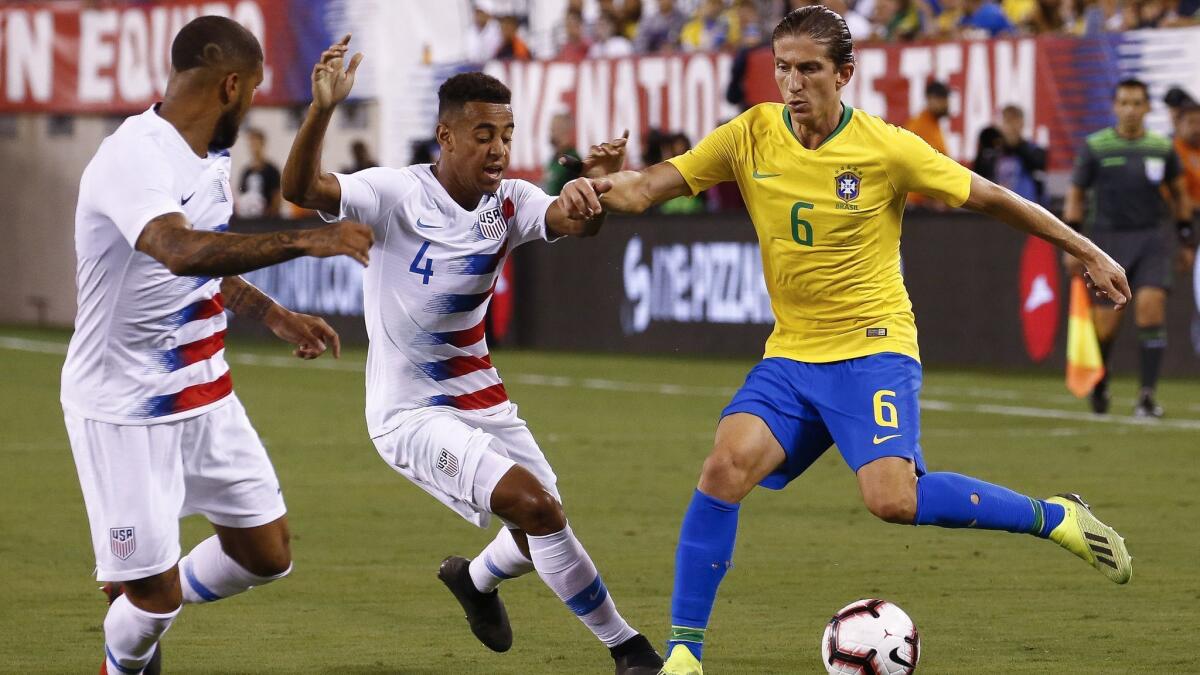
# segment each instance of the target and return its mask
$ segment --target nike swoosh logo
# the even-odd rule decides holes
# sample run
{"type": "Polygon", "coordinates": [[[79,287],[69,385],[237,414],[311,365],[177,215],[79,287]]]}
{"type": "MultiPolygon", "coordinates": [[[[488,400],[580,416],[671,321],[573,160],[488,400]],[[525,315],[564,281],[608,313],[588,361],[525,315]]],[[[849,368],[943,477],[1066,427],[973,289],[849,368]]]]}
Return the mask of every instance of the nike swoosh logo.
{"type": "Polygon", "coordinates": [[[903,434],[895,434],[882,437],[877,435],[873,436],[873,444],[877,445],[892,439],[900,437],[903,434]]]}
{"type": "Polygon", "coordinates": [[[897,648],[893,648],[889,654],[889,658],[896,664],[911,668],[915,666],[915,664],[907,662],[904,658],[899,655],[898,646],[897,648]]]}
{"type": "Polygon", "coordinates": [[[752,177],[755,179],[762,179],[780,176],[783,174],[777,173],[771,173],[765,174],[759,173],[756,168],[753,172],[752,177]]]}
{"type": "Polygon", "coordinates": [[[419,228],[426,229],[435,229],[441,226],[439,225],[432,225],[423,223],[419,217],[415,225],[419,228]]]}
{"type": "Polygon", "coordinates": [[[600,594],[600,590],[599,589],[589,596],[589,601],[593,601],[597,599],[600,594]]]}
{"type": "Polygon", "coordinates": [[[181,205],[185,206],[195,195],[195,191],[192,194],[186,197],[181,199],[181,205]]]}

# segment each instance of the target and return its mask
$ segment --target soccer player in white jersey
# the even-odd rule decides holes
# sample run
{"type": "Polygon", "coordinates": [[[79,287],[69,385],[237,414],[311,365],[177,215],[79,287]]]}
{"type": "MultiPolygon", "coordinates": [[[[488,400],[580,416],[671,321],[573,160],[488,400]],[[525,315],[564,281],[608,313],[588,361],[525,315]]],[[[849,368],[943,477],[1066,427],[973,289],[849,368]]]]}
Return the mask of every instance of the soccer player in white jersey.
{"type": "Polygon", "coordinates": [[[236,275],[296,257],[350,255],[365,265],[373,235],[363,224],[345,223],[312,230],[243,235],[224,232],[232,212],[229,152],[263,72],[261,47],[251,32],[229,19],[207,15],[185,25],[171,45],[172,72],[163,102],[125,121],[100,147],[81,178],[76,218],[78,313],[62,376],[61,401],[91,529],[98,580],[106,582],[110,605],[104,624],[105,655],[100,673],[158,673],[162,657],[157,643],[185,603],[211,602],[281,578],[291,569],[286,510],[272,465],[234,392],[224,354],[225,310],[263,322],[279,337],[296,345],[296,356],[315,359],[329,347],[338,352],[338,335],[321,319],[287,311],[236,275]],[[217,532],[180,559],[179,517],[193,512],[205,515],[217,532]]]}
{"type": "MultiPolygon", "coordinates": [[[[569,220],[561,202],[525,180],[503,180],[514,126],[508,88],[482,72],[456,75],[440,87],[436,136],[442,150],[438,164],[369,169],[348,175],[320,172],[321,142],[336,105],[349,94],[361,53],[343,68],[348,37],[325,52],[313,73],[313,102],[294,143],[283,173],[283,196],[295,203],[321,211],[330,219],[349,218],[372,226],[376,241],[364,282],[365,313],[370,342],[367,367],[367,418],[369,431],[381,456],[397,471],[476,526],[487,527],[493,513],[505,522],[496,537],[473,561],[454,556],[443,561],[438,575],[461,603],[475,636],[493,651],[507,651],[513,642],[507,615],[495,589],[503,581],[534,571],[611,651],[617,673],[656,673],[663,662],[646,639],[623,620],[588,554],[567,524],[551,467],[509,398],[488,354],[483,327],[489,300],[507,255],[521,243],[595,233],[603,214],[594,196],[586,220],[569,220]]],[[[619,170],[624,158],[623,139],[594,149],[585,168],[597,171],[619,170]]],[[[569,185],[562,200],[580,192],[569,185]]]]}

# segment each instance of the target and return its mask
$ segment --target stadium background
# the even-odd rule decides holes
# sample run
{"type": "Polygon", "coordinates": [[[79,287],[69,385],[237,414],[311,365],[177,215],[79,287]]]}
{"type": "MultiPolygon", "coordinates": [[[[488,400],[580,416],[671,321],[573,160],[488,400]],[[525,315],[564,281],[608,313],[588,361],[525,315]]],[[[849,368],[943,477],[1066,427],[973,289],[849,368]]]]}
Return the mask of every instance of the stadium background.
{"type": "MultiPolygon", "coordinates": [[[[325,143],[325,165],[337,169],[355,164],[350,145],[362,140],[380,165],[406,165],[432,136],[438,83],[454,72],[482,68],[512,87],[517,128],[510,174],[541,181],[555,113],[571,115],[578,148],[631,130],[630,165],[639,166],[651,129],[684,133],[692,142],[745,105],[775,98],[768,54],[743,22],[737,44],[706,34],[706,44],[610,58],[559,59],[567,0],[497,0],[478,4],[496,17],[515,15],[531,59],[481,59],[474,9],[466,0],[63,1],[0,4],[0,170],[8,209],[0,255],[0,445],[13,481],[0,510],[4,570],[28,582],[15,594],[18,607],[38,607],[49,595],[53,611],[9,616],[0,671],[70,672],[21,651],[24,642],[72,664],[85,662],[99,612],[88,601],[86,528],[56,403],[57,367],[75,308],[73,214],[78,176],[102,138],[161,94],[167,73],[166,46],[177,27],[200,13],[226,13],[250,27],[265,45],[267,78],[246,124],[265,132],[269,160],[281,167],[307,99],[311,62],[338,34],[354,32],[353,47],[367,54],[351,104],[342,107],[325,143]]],[[[1157,425],[1119,418],[1096,422],[1061,388],[1067,282],[1052,251],[996,223],[960,213],[914,210],[907,215],[903,253],[927,367],[927,449],[998,480],[1030,485],[1025,468],[1035,459],[1055,478],[1074,476],[1096,492],[1115,494],[1115,523],[1129,523],[1152,574],[1115,601],[1063,558],[1044,570],[1052,586],[1085,597],[1101,610],[1072,612],[1067,624],[1097,643],[1140,624],[1135,641],[1103,647],[1103,667],[1066,668],[1098,657],[1094,645],[1058,645],[1044,634],[1065,623],[1055,594],[984,592],[993,612],[979,612],[976,588],[959,577],[995,578],[1020,588],[1010,575],[1034,554],[1009,554],[994,537],[947,555],[958,543],[877,526],[860,510],[833,456],[822,459],[811,495],[853,515],[810,531],[835,540],[847,526],[898,552],[885,574],[853,543],[816,554],[834,568],[813,573],[814,598],[787,604],[800,639],[755,634],[780,620],[745,598],[743,608],[724,610],[723,672],[809,672],[775,653],[814,652],[822,615],[861,594],[889,595],[907,607],[934,642],[933,672],[966,672],[1002,663],[1001,672],[1200,672],[1195,655],[1171,642],[1180,624],[1200,625],[1196,610],[1158,611],[1174,600],[1200,597],[1193,573],[1199,531],[1190,523],[1168,537],[1160,519],[1195,506],[1198,362],[1190,334],[1195,309],[1191,274],[1178,276],[1168,309],[1169,341],[1162,398],[1173,418],[1157,425]],[[1122,617],[1098,629],[1077,618],[1097,611],[1122,617]],[[755,657],[738,661],[737,644],[762,644],[755,657]],[[1173,494],[1173,502],[1146,509],[1133,502],[1173,494]],[[987,620],[987,637],[962,625],[987,620]],[[955,649],[970,632],[975,648],[955,649]]],[[[600,239],[525,247],[515,257],[492,331],[505,349],[496,357],[523,412],[564,454],[558,465],[574,513],[613,580],[637,579],[617,596],[648,630],[662,629],[675,527],[716,412],[760,350],[771,321],[748,219],[735,203],[714,193],[702,215],[611,219],[600,239]],[[637,474],[617,498],[590,479],[591,465],[575,453],[605,452],[612,483],[633,467],[637,474]],[[606,523],[646,548],[636,554],[604,537],[606,523]],[[629,504],[634,515],[612,513],[612,500],[629,504]],[[647,460],[639,436],[661,454],[647,460]],[[650,477],[677,471],[666,487],[650,477]]],[[[1200,95],[1200,33],[1189,1],[1072,2],[1048,28],[1043,13],[1016,19],[1016,32],[996,39],[957,29],[915,1],[874,0],[883,21],[860,15],[872,37],[858,40],[858,68],[845,100],[898,124],[920,111],[927,79],[944,80],[952,89],[950,116],[941,122],[950,156],[969,165],[979,133],[1010,103],[1026,111],[1026,135],[1049,150],[1048,203],[1060,201],[1077,143],[1110,122],[1109,98],[1115,81],[1133,75],[1151,84],[1151,130],[1170,132],[1163,96],[1171,85],[1200,95]]],[[[432,514],[437,508],[379,467],[361,428],[361,379],[326,381],[330,369],[362,373],[360,349],[337,366],[277,368],[280,348],[233,340],[238,387],[273,452],[303,535],[330,546],[296,574],[315,582],[343,565],[337,555],[366,555],[374,561],[359,583],[378,583],[382,558],[422,574],[444,547],[471,552],[475,535],[437,518],[415,529],[428,546],[370,548],[381,540],[413,536],[379,511],[432,514]],[[339,490],[373,500],[364,517],[362,504],[328,496],[339,490]]],[[[361,344],[361,271],[341,260],[299,260],[250,277],[291,308],[329,316],[351,343],[361,344]]],[[[336,660],[320,661],[313,640],[352,641],[362,617],[338,613],[316,625],[288,623],[273,632],[293,656],[271,656],[281,672],[340,672],[336,660]]],[[[801,551],[769,538],[808,507],[789,507],[747,531],[739,565],[762,575],[723,594],[762,593],[788,578],[762,568],[801,551]]],[[[452,662],[433,636],[460,628],[429,584],[404,581],[405,597],[423,598],[425,664],[402,672],[446,672],[452,662]]],[[[265,620],[256,605],[304,614],[309,600],[364,596],[361,586],[301,592],[278,587],[222,616],[227,626],[265,620]]],[[[754,4],[762,40],[784,2],[720,3],[714,26],[754,4]]],[[[234,227],[249,230],[309,224],[312,216],[287,207],[278,218],[240,219],[234,227]]],[[[551,641],[569,620],[541,597],[544,627],[529,609],[523,619],[551,641]]],[[[352,672],[391,672],[393,652],[381,647],[362,651],[352,672]]],[[[461,672],[541,672],[542,666],[493,665],[475,653],[461,672]]],[[[1116,370],[1133,373],[1136,345],[1128,328],[1117,349],[1116,370]]],[[[200,672],[231,672],[223,658],[185,647],[200,672]]],[[[223,646],[255,672],[267,669],[252,644],[223,646]]],[[[198,629],[222,630],[217,619],[192,619],[173,631],[169,645],[198,629]]],[[[582,2],[585,31],[595,31],[604,2],[582,2]]],[[[233,150],[235,188],[248,158],[245,139],[233,150]]],[[[690,20],[714,3],[676,2],[690,20]]],[[[534,656],[547,669],[558,651],[551,646],[534,656]]],[[[391,640],[385,626],[373,626],[370,637],[391,640]]],[[[515,602],[536,602],[528,583],[515,602]]],[[[655,0],[645,0],[642,19],[655,16],[655,0]]],[[[257,331],[235,320],[232,327],[248,338],[257,331]]],[[[387,613],[388,621],[405,623],[402,607],[387,613]]]]}

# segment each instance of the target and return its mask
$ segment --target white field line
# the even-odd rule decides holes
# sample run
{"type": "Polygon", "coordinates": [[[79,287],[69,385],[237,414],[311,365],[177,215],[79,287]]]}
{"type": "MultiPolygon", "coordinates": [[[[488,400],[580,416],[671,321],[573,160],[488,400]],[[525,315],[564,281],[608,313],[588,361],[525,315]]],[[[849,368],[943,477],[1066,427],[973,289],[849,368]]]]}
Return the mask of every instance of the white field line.
{"type": "MultiPolygon", "coordinates": [[[[1160,429],[1200,430],[1200,420],[1188,419],[1142,419],[1119,416],[1098,416],[1087,412],[1025,406],[965,403],[925,398],[920,402],[923,409],[934,411],[1073,421],[1077,422],[1140,427],[1147,430],[1160,429]]],[[[697,386],[666,383],[636,382],[591,378],[578,379],[570,377],[533,374],[518,374],[508,379],[511,383],[559,388],[577,388],[628,393],[729,398],[735,392],[734,388],[697,386]]],[[[321,359],[302,365],[292,357],[245,354],[232,354],[225,357],[232,363],[251,366],[283,368],[310,367],[346,372],[363,372],[364,364],[360,361],[353,362],[321,359]]],[[[65,354],[67,345],[57,342],[0,336],[0,349],[53,354],[65,354]]]]}

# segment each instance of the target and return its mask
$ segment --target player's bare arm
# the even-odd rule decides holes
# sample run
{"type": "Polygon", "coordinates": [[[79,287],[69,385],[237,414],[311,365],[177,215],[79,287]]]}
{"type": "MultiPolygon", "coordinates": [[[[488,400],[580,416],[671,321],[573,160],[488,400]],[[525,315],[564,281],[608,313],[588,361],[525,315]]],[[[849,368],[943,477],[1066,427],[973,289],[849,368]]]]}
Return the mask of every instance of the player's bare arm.
{"type": "Polygon", "coordinates": [[[340,342],[338,334],[321,318],[288,310],[239,276],[229,276],[222,279],[221,291],[225,307],[239,317],[261,322],[279,338],[296,346],[294,355],[303,359],[313,359],[319,357],[331,345],[335,359],[340,357],[340,342]]]}
{"type": "Polygon", "coordinates": [[[346,98],[352,89],[357,69],[363,58],[361,53],[354,54],[347,67],[343,65],[351,36],[347,34],[342,40],[327,49],[313,69],[312,76],[313,101],[295,138],[282,174],[282,191],[284,198],[303,207],[336,214],[340,210],[341,194],[340,184],[331,173],[321,171],[320,164],[323,140],[336,105],[346,98]]]}
{"type": "Polygon", "coordinates": [[[972,173],[970,195],[962,207],[995,218],[1015,228],[1044,239],[1083,263],[1089,283],[1094,286],[1098,296],[1106,296],[1120,309],[1132,296],[1124,271],[1114,260],[1088,239],[1055,217],[1044,208],[1019,196],[1007,189],[972,173]]]}
{"type": "MultiPolygon", "coordinates": [[[[546,218],[547,228],[556,236],[595,236],[603,224],[606,213],[597,199],[589,201],[589,195],[594,196],[589,180],[620,172],[623,167],[629,131],[627,129],[621,138],[591,146],[588,156],[581,160],[572,160],[580,164],[582,177],[568,183],[559,195],[559,199],[552,203],[547,212],[546,218]],[[582,213],[589,212],[587,217],[573,218],[569,213],[582,213]],[[573,185],[577,180],[581,183],[573,185]]],[[[563,157],[559,161],[564,164],[573,158],[563,157]]]]}
{"type": "Polygon", "coordinates": [[[639,171],[622,171],[599,178],[581,178],[569,200],[564,203],[571,218],[584,218],[601,207],[607,210],[620,213],[641,213],[653,206],[677,197],[691,195],[691,189],[676,167],[666,161],[639,171]]]}
{"type": "Polygon", "coordinates": [[[303,256],[324,257],[348,255],[364,266],[368,264],[368,253],[373,241],[373,232],[366,226],[358,223],[346,222],[305,230],[290,230],[259,234],[239,234],[193,230],[183,214],[177,212],[160,216],[148,222],[136,242],[136,249],[156,259],[176,275],[221,277],[237,275],[303,256]]]}

